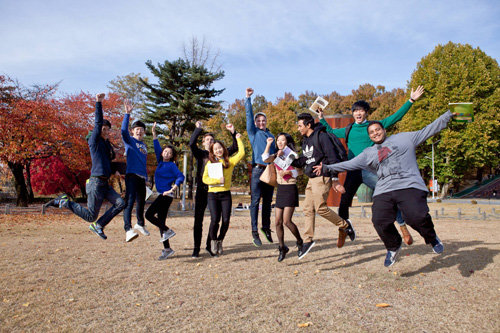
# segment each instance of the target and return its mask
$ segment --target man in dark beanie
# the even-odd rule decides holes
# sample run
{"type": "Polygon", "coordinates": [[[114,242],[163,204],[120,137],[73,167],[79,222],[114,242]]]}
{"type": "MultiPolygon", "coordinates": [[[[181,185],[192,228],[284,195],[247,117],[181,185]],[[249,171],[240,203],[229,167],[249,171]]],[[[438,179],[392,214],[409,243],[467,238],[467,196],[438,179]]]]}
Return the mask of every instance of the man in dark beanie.
{"type": "Polygon", "coordinates": [[[45,207],[53,206],[61,208],[65,207],[69,209],[78,216],[87,221],[92,222],[89,228],[95,233],[103,239],[107,238],[103,231],[105,226],[118,214],[124,209],[125,203],[118,193],[110,186],[108,182],[112,172],[111,165],[111,161],[115,158],[115,154],[109,140],[109,135],[111,127],[111,123],[107,120],[103,118],[102,104],[105,94],[101,93],[96,96],[95,125],[87,140],[89,145],[92,162],[91,175],[86,185],[87,199],[87,209],[77,203],[70,201],[66,195],[62,195],[48,202],[45,207]],[[112,205],[101,217],[100,219],[96,221],[102,204],[105,199],[109,201],[112,205]]]}

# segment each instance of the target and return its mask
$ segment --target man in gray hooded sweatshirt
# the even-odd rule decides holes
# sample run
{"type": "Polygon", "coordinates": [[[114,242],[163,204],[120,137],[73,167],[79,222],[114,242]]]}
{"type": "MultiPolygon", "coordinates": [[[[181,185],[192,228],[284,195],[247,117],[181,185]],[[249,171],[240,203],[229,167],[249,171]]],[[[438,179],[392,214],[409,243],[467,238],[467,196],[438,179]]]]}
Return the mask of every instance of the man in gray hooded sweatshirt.
{"type": "Polygon", "coordinates": [[[424,238],[426,244],[431,244],[434,252],[439,254],[443,252],[444,246],[436,234],[427,203],[427,188],[420,174],[416,158],[415,150],[417,146],[446,127],[453,114],[449,110],[433,122],[419,131],[411,132],[404,132],[387,137],[386,132],[381,123],[377,121],[370,122],[367,129],[370,138],[374,143],[373,147],[368,147],[360,154],[351,160],[331,165],[319,165],[313,168],[316,174],[363,169],[367,169],[377,173],[378,179],[373,197],[372,214],[372,222],[379,236],[387,249],[387,253],[384,265],[388,267],[394,264],[401,247],[402,240],[393,223],[396,217],[397,209],[401,210],[404,220],[424,238]]]}

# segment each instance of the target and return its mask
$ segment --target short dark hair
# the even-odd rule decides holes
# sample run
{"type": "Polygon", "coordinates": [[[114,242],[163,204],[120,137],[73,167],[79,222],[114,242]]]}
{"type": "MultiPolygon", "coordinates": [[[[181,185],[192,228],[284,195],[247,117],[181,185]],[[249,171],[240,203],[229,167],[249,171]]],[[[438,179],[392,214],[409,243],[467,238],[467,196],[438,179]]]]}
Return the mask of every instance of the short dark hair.
{"type": "Polygon", "coordinates": [[[367,133],[368,131],[370,126],[377,124],[380,125],[380,126],[383,130],[384,128],[383,124],[379,121],[375,120],[371,121],[369,121],[367,127],[367,133]]]}
{"type": "Polygon", "coordinates": [[[356,110],[363,110],[367,113],[369,113],[370,109],[370,104],[363,100],[357,100],[352,106],[351,111],[353,112],[356,110]]]}
{"type": "Polygon", "coordinates": [[[101,126],[106,126],[110,128],[111,128],[111,124],[109,120],[105,119],[103,119],[103,125],[101,126]]]}
{"type": "Polygon", "coordinates": [[[314,124],[314,119],[312,115],[308,113],[302,113],[298,115],[298,121],[302,120],[304,125],[305,126],[310,125],[311,127],[312,128],[314,124]]]}
{"type": "Polygon", "coordinates": [[[137,127],[142,127],[145,131],[146,127],[146,126],[142,121],[138,120],[134,122],[133,121],[131,128],[133,129],[137,127]]]}

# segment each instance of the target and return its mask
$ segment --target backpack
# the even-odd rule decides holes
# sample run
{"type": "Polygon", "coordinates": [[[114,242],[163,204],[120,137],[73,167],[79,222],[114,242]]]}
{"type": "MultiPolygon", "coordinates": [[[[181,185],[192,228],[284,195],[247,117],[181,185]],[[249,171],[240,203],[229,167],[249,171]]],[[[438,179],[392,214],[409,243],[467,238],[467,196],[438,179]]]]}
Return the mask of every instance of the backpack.
{"type": "MultiPolygon", "coordinates": [[[[314,147],[318,147],[321,151],[321,146],[319,142],[319,134],[320,132],[324,132],[328,135],[329,139],[334,147],[335,152],[336,151],[338,159],[342,162],[348,160],[348,155],[346,150],[341,142],[338,137],[337,137],[332,133],[331,133],[324,131],[319,131],[315,133],[314,142],[314,147]]],[[[346,130],[347,132],[347,127],[346,130]]]]}
{"type": "Polygon", "coordinates": [[[347,127],[346,125],[345,132],[345,136],[346,146],[348,142],[348,137],[353,125],[353,123],[350,123],[347,127]]]}

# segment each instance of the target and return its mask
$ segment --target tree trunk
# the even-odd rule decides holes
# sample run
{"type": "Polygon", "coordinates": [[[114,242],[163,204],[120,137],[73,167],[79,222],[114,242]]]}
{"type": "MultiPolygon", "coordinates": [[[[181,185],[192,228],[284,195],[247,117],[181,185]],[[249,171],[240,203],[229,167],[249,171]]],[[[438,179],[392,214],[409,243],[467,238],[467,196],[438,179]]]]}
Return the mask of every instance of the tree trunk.
{"type": "Polygon", "coordinates": [[[16,163],[8,162],[8,165],[14,177],[16,193],[17,195],[16,206],[27,207],[28,205],[28,193],[24,177],[24,167],[21,163],[16,163]]]}
{"type": "Polygon", "coordinates": [[[34,202],[34,195],[31,182],[31,178],[30,167],[31,163],[29,162],[27,162],[26,166],[25,164],[26,176],[26,181],[28,196],[28,202],[30,203],[34,202]]]}

